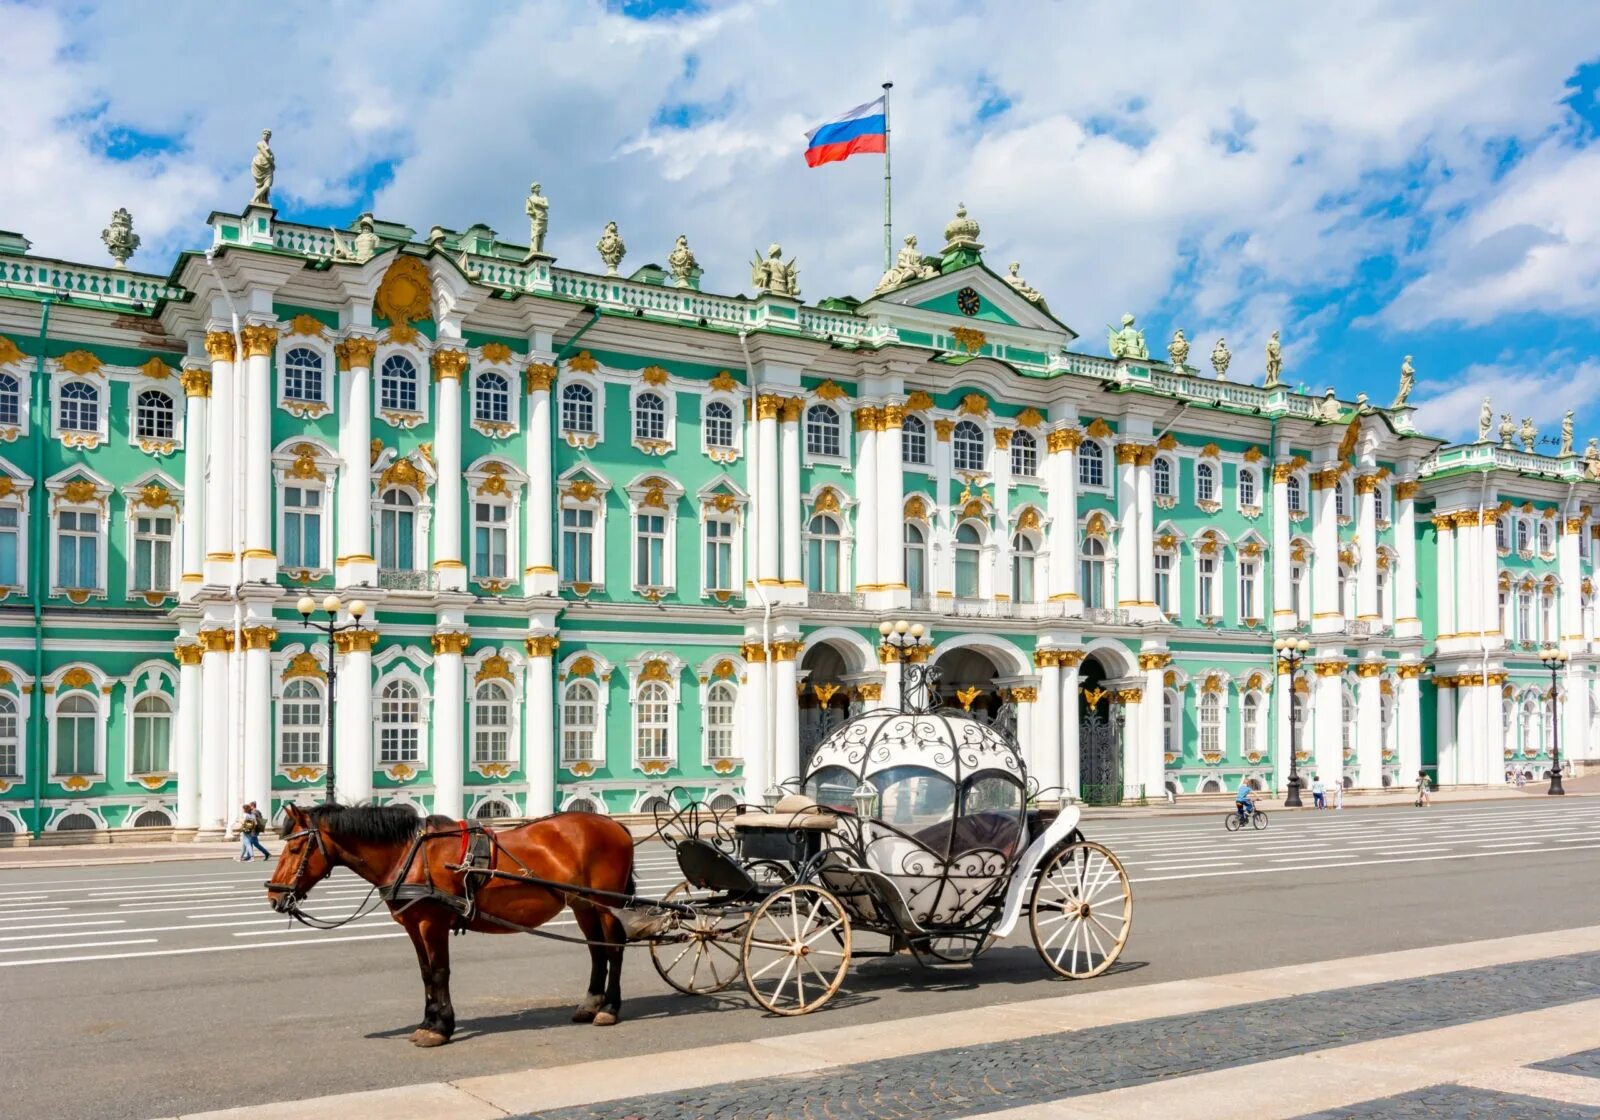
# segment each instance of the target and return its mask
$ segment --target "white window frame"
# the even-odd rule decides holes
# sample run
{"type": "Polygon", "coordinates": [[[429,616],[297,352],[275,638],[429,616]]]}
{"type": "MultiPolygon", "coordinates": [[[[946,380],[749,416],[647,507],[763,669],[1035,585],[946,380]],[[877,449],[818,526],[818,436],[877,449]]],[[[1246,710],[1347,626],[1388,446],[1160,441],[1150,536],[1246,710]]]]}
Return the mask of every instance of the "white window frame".
{"type": "Polygon", "coordinates": [[[374,774],[385,773],[398,764],[381,762],[381,743],[383,691],[389,684],[398,680],[410,685],[416,692],[418,708],[418,759],[414,762],[408,761],[404,764],[419,774],[431,766],[431,721],[433,709],[432,693],[421,670],[431,663],[431,655],[416,647],[393,645],[374,655],[371,660],[370,713],[370,766],[374,774]]]}
{"type": "Polygon", "coordinates": [[[1040,462],[1039,443],[1036,437],[1025,429],[1018,429],[1012,434],[1010,450],[1011,473],[1013,478],[1038,479],[1040,462]],[[1027,458],[1029,463],[1019,464],[1019,459],[1027,458]],[[1019,469],[1020,465],[1027,465],[1031,469],[1025,470],[1019,469]]]}
{"type": "Polygon", "coordinates": [[[1154,554],[1153,578],[1156,587],[1160,587],[1165,575],[1166,595],[1167,603],[1163,607],[1160,594],[1154,595],[1158,607],[1168,619],[1180,617],[1182,604],[1181,587],[1182,583],[1180,557],[1176,551],[1171,549],[1158,549],[1154,554]],[[1166,568],[1164,573],[1161,564],[1162,560],[1166,560],[1166,568]]]}
{"type": "Polygon", "coordinates": [[[11,478],[11,491],[0,497],[0,509],[10,509],[16,511],[17,517],[16,533],[17,537],[17,582],[6,586],[14,593],[25,596],[28,592],[29,565],[32,532],[29,524],[32,484],[31,480],[10,468],[4,461],[0,459],[0,475],[11,478]]]}
{"type": "Polygon", "coordinates": [[[629,401],[629,440],[635,448],[649,454],[663,454],[676,449],[676,393],[666,384],[657,385],[639,384],[631,387],[629,401]],[[638,429],[639,417],[639,403],[645,396],[652,396],[662,401],[662,435],[658,438],[640,434],[638,429]]]}
{"type": "Polygon", "coordinates": [[[988,470],[988,452],[990,440],[984,426],[969,418],[962,418],[956,422],[952,428],[951,443],[951,454],[952,470],[957,473],[967,475],[986,474],[988,470]],[[970,455],[964,463],[957,453],[957,434],[965,429],[969,432],[966,441],[968,451],[973,452],[973,434],[976,434],[975,455],[970,455]]]}
{"type": "MultiPolygon", "coordinates": [[[[595,474],[576,466],[563,475],[558,483],[559,498],[556,514],[556,564],[562,588],[571,588],[578,582],[591,589],[601,589],[605,587],[607,497],[611,488],[609,483],[595,474]],[[564,512],[568,510],[585,510],[592,514],[590,561],[592,579],[585,581],[569,580],[562,571],[564,564],[564,512]],[[590,500],[582,501],[571,495],[572,483],[582,480],[594,487],[590,500]]],[[[632,520],[630,515],[629,528],[631,545],[632,520]]],[[[632,558],[630,554],[629,563],[631,572],[632,558]]]]}
{"type": "Polygon", "coordinates": [[[907,413],[902,422],[902,444],[901,465],[907,469],[922,472],[932,471],[932,452],[933,438],[928,420],[919,413],[907,413]],[[906,451],[909,444],[906,440],[906,429],[914,420],[921,430],[921,458],[917,460],[908,458],[906,451]]]}
{"type": "Polygon", "coordinates": [[[1012,536],[1010,551],[1010,563],[1011,569],[1008,590],[1014,602],[1040,603],[1046,580],[1041,578],[1046,572],[1041,562],[1043,558],[1041,534],[1026,530],[1015,530],[1012,536]],[[1019,559],[1027,557],[1032,566],[1030,577],[1032,596],[1019,599],[1018,574],[1019,559]],[[1018,546],[1019,542],[1027,546],[1026,550],[1018,546]]]}
{"type": "MultiPolygon", "coordinates": [[[[130,499],[125,506],[123,519],[126,544],[126,586],[128,598],[141,597],[167,597],[175,593],[181,576],[181,553],[182,527],[178,509],[174,506],[157,509],[135,506],[130,499]],[[168,577],[165,585],[142,589],[136,588],[138,544],[146,536],[139,532],[139,522],[146,518],[164,518],[170,520],[171,528],[166,537],[168,577]]],[[[153,541],[161,539],[160,534],[152,533],[147,537],[153,541]]]]}
{"type": "Polygon", "coordinates": [[[641,476],[625,488],[629,506],[628,541],[627,557],[630,587],[636,594],[651,590],[666,595],[676,590],[678,582],[677,561],[678,506],[685,494],[682,486],[665,474],[650,474],[641,476]],[[639,583],[637,577],[638,517],[645,514],[662,516],[664,530],[662,583],[648,585],[639,583]],[[660,484],[665,505],[647,507],[643,503],[656,483],[660,484]]]}
{"type": "Polygon", "coordinates": [[[1171,455],[1163,453],[1155,456],[1152,462],[1151,474],[1152,496],[1156,499],[1171,499],[1174,505],[1178,497],[1176,482],[1177,478],[1177,464],[1171,455]],[[1167,485],[1163,490],[1159,484],[1160,473],[1158,467],[1166,470],[1167,485]]]}
{"type": "Polygon", "coordinates": [[[101,374],[86,375],[68,374],[57,365],[50,384],[50,436],[70,448],[93,449],[107,442],[109,435],[108,417],[111,393],[109,381],[101,374]],[[80,384],[93,388],[97,395],[96,426],[88,429],[65,429],[60,426],[61,406],[61,395],[67,386],[80,384]]]}
{"type": "Polygon", "coordinates": [[[166,777],[175,777],[177,744],[176,730],[178,705],[176,676],[170,668],[157,662],[148,662],[140,666],[123,681],[125,689],[124,779],[131,782],[160,775],[166,777]],[[157,697],[167,704],[168,767],[164,770],[140,771],[135,768],[135,758],[138,718],[136,714],[139,703],[151,697],[157,697]]]}
{"type": "Polygon", "coordinates": [[[433,467],[421,454],[409,455],[410,462],[423,478],[423,484],[420,488],[393,482],[383,484],[383,476],[399,457],[393,448],[383,451],[370,470],[370,506],[372,553],[380,572],[388,570],[423,572],[432,571],[432,550],[431,521],[433,510],[432,496],[438,480],[433,467]],[[414,528],[413,549],[413,566],[409,569],[387,569],[382,566],[382,529],[383,495],[392,489],[404,491],[413,499],[414,528]]]}
{"type": "Polygon", "coordinates": [[[291,334],[280,338],[275,351],[277,405],[279,409],[301,418],[317,418],[333,411],[335,382],[338,375],[338,364],[333,347],[324,336],[291,334]],[[321,361],[321,396],[302,398],[290,396],[288,390],[288,357],[294,350],[306,350],[316,355],[321,361]]]}
{"type": "Polygon", "coordinates": [[[989,527],[985,521],[974,518],[965,518],[955,524],[950,535],[952,589],[957,599],[992,599],[992,589],[988,586],[993,548],[989,527]],[[958,584],[960,554],[965,552],[976,552],[975,564],[976,586],[971,595],[963,595],[958,584]],[[962,530],[970,527],[977,536],[976,546],[962,544],[959,539],[962,530]]]}
{"type": "Polygon", "coordinates": [[[1228,708],[1226,684],[1219,692],[1209,692],[1202,690],[1199,694],[1197,706],[1197,749],[1202,755],[1215,754],[1225,758],[1227,753],[1227,724],[1228,708]],[[1208,701],[1215,701],[1214,749],[1208,752],[1205,747],[1208,728],[1207,711],[1208,701]]]}
{"type": "Polygon", "coordinates": [[[1080,596],[1085,607],[1091,609],[1101,609],[1115,602],[1115,572],[1114,565],[1115,555],[1109,535],[1094,535],[1084,531],[1081,537],[1076,561],[1079,565],[1080,596]],[[1099,603],[1092,602],[1086,568],[1090,564],[1099,564],[1099,603]],[[1090,541],[1096,543],[1101,550],[1098,556],[1091,556],[1089,552],[1090,541]]]}
{"type": "Polygon", "coordinates": [[[725,464],[738,461],[743,454],[745,424],[742,420],[742,400],[731,392],[714,391],[701,395],[700,441],[702,453],[716,462],[725,464]],[[731,431],[731,442],[725,446],[713,445],[708,438],[709,412],[714,404],[728,408],[731,431]]]}
{"type": "Polygon", "coordinates": [[[1106,493],[1110,491],[1112,472],[1109,468],[1109,457],[1106,452],[1106,444],[1099,440],[1086,437],[1081,443],[1075,455],[1079,489],[1106,493]],[[1091,461],[1099,463],[1100,479],[1097,483],[1086,476],[1086,466],[1091,461]],[[1097,455],[1090,455],[1085,449],[1093,448],[1097,455]]]}
{"type": "Polygon", "coordinates": [[[1237,617],[1242,625],[1248,619],[1259,621],[1263,618],[1261,578],[1264,566],[1257,557],[1240,557],[1236,563],[1237,579],[1237,595],[1236,599],[1237,617]],[[1250,602],[1246,602],[1246,580],[1249,580],[1250,602]]]}
{"type": "Polygon", "coordinates": [[[184,398],[172,390],[167,383],[146,378],[139,378],[130,383],[128,399],[128,422],[129,444],[149,454],[168,454],[182,446],[186,416],[184,398]],[[166,437],[140,434],[140,400],[146,393],[159,395],[165,399],[172,418],[172,434],[166,437]]]}
{"type": "Polygon", "coordinates": [[[1255,754],[1262,755],[1268,754],[1265,743],[1265,721],[1262,716],[1267,710],[1266,698],[1261,691],[1251,689],[1241,697],[1240,717],[1241,743],[1240,755],[1248,760],[1251,749],[1251,740],[1253,732],[1255,754]],[[1248,717],[1253,710],[1254,716],[1253,722],[1248,717]]]}
{"type": "Polygon", "coordinates": [[[925,520],[907,516],[902,523],[901,543],[903,555],[903,563],[908,589],[913,596],[925,597],[932,594],[930,589],[932,574],[930,566],[931,536],[931,528],[925,520]],[[921,590],[912,587],[911,575],[912,567],[910,552],[914,546],[921,555],[920,566],[921,590]],[[907,529],[914,528],[920,536],[920,541],[914,545],[906,539],[907,529]]]}
{"type": "Polygon", "coordinates": [[[10,705],[11,718],[15,729],[14,743],[15,771],[0,776],[14,785],[25,783],[28,777],[28,736],[30,728],[31,700],[30,695],[20,692],[21,685],[13,678],[13,687],[20,691],[12,691],[11,687],[0,692],[0,699],[10,705]]]}
{"type": "Polygon", "coordinates": [[[630,720],[629,754],[632,770],[642,770],[641,763],[665,761],[669,772],[679,766],[681,689],[684,662],[671,652],[646,650],[627,662],[630,720]],[[639,737],[641,729],[641,701],[644,688],[651,684],[660,684],[667,693],[666,753],[663,759],[642,759],[639,754],[639,737]],[[662,661],[666,667],[666,681],[645,681],[641,679],[647,666],[653,661],[662,661]]]}
{"type": "Polygon", "coordinates": [[[1536,532],[1536,538],[1539,555],[1546,559],[1552,558],[1555,551],[1555,539],[1554,522],[1547,518],[1540,518],[1536,532]]]}
{"type": "Polygon", "coordinates": [[[563,439],[572,447],[593,448],[605,435],[605,383],[595,376],[575,371],[569,367],[561,373],[557,383],[554,403],[557,413],[557,427],[563,439]],[[566,404],[566,392],[569,386],[580,386],[590,393],[590,409],[593,420],[593,429],[587,432],[567,427],[566,404]]]}
{"type": "Polygon", "coordinates": [[[1223,616],[1220,580],[1220,546],[1216,555],[1197,554],[1195,558],[1196,592],[1196,619],[1219,619],[1223,616]]]}
{"type": "Polygon", "coordinates": [[[1308,488],[1307,476],[1299,472],[1291,474],[1285,481],[1285,508],[1287,513],[1292,516],[1297,513],[1304,516],[1309,514],[1309,504],[1307,500],[1308,488]],[[1298,506],[1295,502],[1294,497],[1298,493],[1298,506]]]}
{"type": "Polygon", "coordinates": [[[1220,463],[1210,457],[1197,459],[1193,469],[1196,506],[1214,512],[1216,507],[1220,506],[1219,492],[1221,488],[1221,474],[1220,463]],[[1202,478],[1209,478],[1210,490],[1209,497],[1202,492],[1202,478]]]}
{"type": "Polygon", "coordinates": [[[381,344],[373,360],[372,375],[372,405],[375,418],[394,428],[410,429],[425,425],[429,422],[432,391],[431,365],[428,354],[416,345],[381,344]],[[390,358],[402,357],[408,360],[416,370],[417,410],[387,408],[383,402],[383,371],[390,358]]]}
{"type": "Polygon", "coordinates": [[[469,738],[465,745],[470,766],[481,774],[490,766],[505,766],[515,773],[523,769],[521,742],[521,701],[519,684],[520,664],[513,672],[513,679],[494,678],[474,681],[469,677],[471,694],[466,732],[469,738]],[[485,687],[493,687],[503,695],[506,709],[506,757],[502,759],[478,758],[478,732],[480,728],[480,717],[488,702],[481,695],[485,687]]]}
{"type": "MultiPolygon", "coordinates": [[[[848,543],[851,537],[848,519],[842,510],[817,511],[813,508],[806,514],[802,534],[802,580],[808,592],[819,594],[848,594],[853,592],[852,567],[849,562],[850,551],[848,543]],[[836,588],[830,592],[820,586],[813,588],[813,566],[810,545],[814,540],[824,542],[818,551],[819,558],[825,561],[826,551],[825,543],[829,537],[814,530],[813,525],[818,517],[828,517],[839,527],[838,569],[836,573],[836,588]]],[[[818,584],[826,582],[818,579],[818,584]]]]}
{"type": "Polygon", "coordinates": [[[701,708],[701,763],[708,768],[717,762],[724,761],[739,765],[743,760],[740,748],[742,719],[742,689],[737,678],[732,679],[711,677],[702,687],[701,708]],[[720,689],[731,689],[730,721],[727,726],[729,753],[715,756],[712,751],[712,727],[710,719],[713,694],[720,689]]]}
{"type": "Polygon", "coordinates": [[[274,505],[275,551],[281,569],[287,572],[308,572],[314,577],[329,574],[334,568],[334,488],[342,465],[339,456],[317,439],[296,436],[279,445],[273,453],[272,464],[275,484],[274,505]],[[287,490],[290,486],[322,491],[319,554],[323,562],[319,568],[308,569],[286,564],[282,549],[287,540],[287,490]],[[315,475],[303,478],[295,472],[305,470],[299,451],[300,445],[307,445],[313,450],[304,463],[315,463],[315,475]]]}
{"type": "Polygon", "coordinates": [[[466,521],[468,530],[467,557],[469,581],[481,587],[503,590],[518,583],[522,577],[521,556],[522,525],[521,520],[521,499],[529,477],[507,459],[494,456],[483,456],[462,473],[467,487],[466,521]],[[506,575],[502,577],[478,576],[477,507],[481,502],[506,509],[506,575]]]}
{"type": "Polygon", "coordinates": [[[699,553],[700,584],[702,597],[714,597],[723,602],[743,592],[745,582],[744,567],[745,538],[748,497],[727,475],[721,475],[697,493],[700,508],[699,553]],[[716,589],[709,586],[706,556],[709,527],[713,523],[729,526],[729,587],[716,589]],[[720,499],[727,509],[716,508],[720,499]]]}
{"type": "Polygon", "coordinates": [[[52,597],[66,595],[68,591],[86,591],[88,598],[104,600],[108,597],[108,575],[110,543],[110,496],[113,489],[94,474],[81,468],[69,468],[46,483],[50,495],[49,556],[50,589],[52,597]],[[60,556],[61,516],[63,512],[83,513],[91,512],[97,515],[98,535],[96,584],[92,587],[76,586],[72,588],[63,587],[60,580],[60,556]],[[66,499],[65,490],[69,483],[76,480],[89,481],[93,487],[93,495],[85,501],[71,502],[66,499]]]}
{"type": "Polygon", "coordinates": [[[518,390],[518,378],[509,371],[498,368],[476,368],[472,370],[470,386],[470,426],[486,438],[499,439],[509,438],[519,431],[520,404],[518,390]],[[484,381],[490,377],[499,378],[504,389],[491,391],[503,392],[505,399],[505,418],[499,420],[480,415],[480,394],[491,390],[485,388],[484,381]]]}
{"type": "Polygon", "coordinates": [[[1261,507],[1261,473],[1253,466],[1241,463],[1236,470],[1236,488],[1237,507],[1241,512],[1250,511],[1260,512],[1261,507]],[[1250,501],[1245,500],[1246,479],[1254,500],[1250,501]]]}
{"type": "Polygon", "coordinates": [[[418,682],[405,673],[389,673],[374,682],[372,708],[374,726],[371,741],[373,753],[372,762],[374,770],[379,772],[404,764],[415,771],[423,768],[427,751],[425,743],[426,730],[423,718],[423,692],[418,682]],[[410,729],[415,733],[413,757],[385,758],[385,734],[392,729],[401,732],[410,729]],[[387,719],[387,707],[392,703],[398,705],[410,703],[415,706],[415,718],[410,722],[387,719]],[[391,688],[405,688],[411,691],[411,698],[392,701],[387,694],[391,688]]]}
{"type": "MultiPolygon", "coordinates": [[[[327,713],[328,691],[326,680],[307,677],[295,677],[282,683],[281,687],[275,690],[274,703],[275,751],[276,768],[281,772],[304,766],[314,767],[325,772],[328,764],[328,720],[327,713]],[[310,762],[302,760],[291,762],[284,757],[284,738],[287,725],[283,718],[284,705],[291,702],[302,702],[298,698],[292,699],[287,695],[288,689],[306,684],[315,690],[319,700],[322,721],[316,725],[318,730],[320,761],[310,762]]],[[[312,725],[304,724],[296,727],[306,727],[312,725]]]]}
{"type": "Polygon", "coordinates": [[[0,442],[11,442],[27,436],[31,430],[31,398],[33,375],[28,363],[32,360],[25,355],[8,364],[0,364],[0,372],[9,377],[16,383],[17,401],[17,422],[13,424],[0,424],[0,442]]]}
{"type": "MultiPolygon", "coordinates": [[[[45,694],[45,720],[46,738],[45,773],[53,784],[61,784],[61,779],[74,776],[57,771],[57,716],[60,703],[68,697],[86,696],[94,706],[94,768],[92,772],[79,772],[80,776],[98,781],[106,779],[108,722],[112,681],[97,667],[84,661],[61,667],[44,678],[45,694]],[[89,683],[76,687],[63,687],[63,680],[73,669],[83,669],[89,674],[89,683]]],[[[19,700],[19,714],[26,723],[28,707],[19,700]]]]}
{"type": "Polygon", "coordinates": [[[815,398],[807,400],[800,419],[801,430],[800,435],[804,462],[808,466],[817,462],[840,464],[848,463],[853,440],[853,430],[850,413],[834,404],[815,398]],[[833,452],[813,450],[811,437],[812,413],[818,409],[827,410],[835,419],[838,450],[833,452]]]}
{"type": "Polygon", "coordinates": [[[1172,688],[1165,688],[1163,692],[1163,740],[1165,753],[1178,758],[1182,758],[1182,732],[1184,713],[1184,703],[1182,691],[1172,688]]]}
{"type": "Polygon", "coordinates": [[[580,650],[572,653],[562,661],[558,674],[558,733],[560,737],[557,747],[558,762],[562,770],[571,770],[571,763],[587,762],[596,769],[607,765],[607,720],[613,666],[604,658],[590,650],[580,650]],[[595,723],[592,744],[592,757],[585,759],[572,759],[566,753],[566,690],[576,681],[582,681],[592,686],[595,692],[595,723]],[[593,666],[593,677],[573,675],[573,666],[581,659],[587,659],[593,666]]]}

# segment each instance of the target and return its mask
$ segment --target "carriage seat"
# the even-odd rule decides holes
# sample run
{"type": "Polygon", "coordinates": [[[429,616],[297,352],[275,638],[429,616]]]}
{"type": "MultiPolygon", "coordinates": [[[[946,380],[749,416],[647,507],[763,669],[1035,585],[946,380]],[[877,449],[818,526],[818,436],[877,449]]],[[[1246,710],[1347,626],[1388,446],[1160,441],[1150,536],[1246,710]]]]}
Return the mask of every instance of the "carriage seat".
{"type": "Polygon", "coordinates": [[[1008,860],[1014,855],[1021,837],[1021,829],[1017,814],[991,810],[963,816],[954,820],[942,821],[911,834],[915,840],[935,853],[949,852],[952,856],[976,849],[992,849],[998,851],[1008,860]]]}
{"type": "Polygon", "coordinates": [[[832,831],[838,819],[834,813],[817,805],[812,799],[802,794],[790,793],[779,800],[772,811],[766,812],[750,812],[738,815],[733,820],[735,828],[800,829],[806,830],[832,831]]]}

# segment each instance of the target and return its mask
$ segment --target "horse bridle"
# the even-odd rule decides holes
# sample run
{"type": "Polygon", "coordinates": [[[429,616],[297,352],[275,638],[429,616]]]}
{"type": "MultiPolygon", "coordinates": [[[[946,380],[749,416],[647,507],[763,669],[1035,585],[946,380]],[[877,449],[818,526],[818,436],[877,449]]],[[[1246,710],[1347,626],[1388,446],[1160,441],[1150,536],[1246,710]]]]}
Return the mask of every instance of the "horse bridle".
{"type": "Polygon", "coordinates": [[[302,910],[298,903],[308,895],[310,887],[302,885],[301,881],[306,871],[313,846],[320,852],[331,870],[336,866],[366,865],[366,860],[343,853],[337,862],[333,857],[319,827],[312,825],[282,838],[285,847],[300,839],[306,840],[295,859],[294,872],[288,883],[268,881],[264,884],[271,898],[273,908],[305,926],[325,930],[336,929],[365,917],[383,902],[379,884],[373,884],[367,895],[350,915],[337,921],[320,918],[302,910]]]}

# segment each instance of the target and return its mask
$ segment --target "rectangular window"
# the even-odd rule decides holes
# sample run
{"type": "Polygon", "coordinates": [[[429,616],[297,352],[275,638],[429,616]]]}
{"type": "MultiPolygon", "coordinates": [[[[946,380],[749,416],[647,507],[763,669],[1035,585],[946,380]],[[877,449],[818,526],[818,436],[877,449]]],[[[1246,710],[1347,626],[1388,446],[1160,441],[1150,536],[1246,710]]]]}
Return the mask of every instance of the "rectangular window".
{"type": "Polygon", "coordinates": [[[1198,570],[1199,574],[1198,591],[1198,616],[1206,618],[1216,617],[1215,604],[1215,587],[1216,559],[1202,556],[1199,560],[1198,570]]]}
{"type": "Polygon", "coordinates": [[[57,737],[56,764],[55,773],[59,775],[96,774],[95,752],[95,720],[92,715],[84,716],[59,716],[56,722],[57,737]]]}
{"type": "Polygon", "coordinates": [[[0,508],[0,586],[11,588],[20,586],[20,567],[21,539],[20,510],[14,507],[0,508]]]}
{"type": "Polygon", "coordinates": [[[136,592],[168,591],[172,588],[171,563],[173,540],[173,522],[171,517],[139,516],[135,521],[134,550],[134,584],[130,590],[136,592]]]}
{"type": "Polygon", "coordinates": [[[1171,599],[1171,582],[1173,559],[1171,554],[1159,553],[1154,556],[1155,590],[1155,599],[1159,609],[1168,616],[1174,614],[1171,599]]]}
{"type": "Polygon", "coordinates": [[[508,579],[508,521],[509,507],[503,503],[475,502],[474,509],[473,577],[477,579],[508,579]]]}
{"type": "Polygon", "coordinates": [[[291,485],[285,488],[283,500],[283,519],[284,537],[282,550],[282,566],[293,569],[321,569],[322,506],[323,490],[291,485]]]}
{"type": "Polygon", "coordinates": [[[705,589],[712,591],[730,591],[734,589],[732,565],[733,555],[733,522],[724,520],[712,519],[705,522],[705,589]]]}
{"type": "Polygon", "coordinates": [[[15,778],[20,776],[19,737],[18,710],[10,698],[0,700],[0,776],[15,778]]]}
{"type": "Polygon", "coordinates": [[[159,774],[169,770],[171,721],[164,716],[141,716],[136,713],[134,720],[134,747],[133,772],[141,774],[159,774]]]}
{"type": "Polygon", "coordinates": [[[1306,620],[1303,599],[1304,567],[1300,565],[1293,565],[1291,569],[1290,579],[1291,583],[1291,602],[1292,610],[1298,622],[1303,624],[1306,620]]]}
{"type": "Polygon", "coordinates": [[[593,568],[595,515],[591,509],[564,509],[562,515],[561,580],[568,583],[594,583],[593,568]]]}
{"type": "Polygon", "coordinates": [[[1256,593],[1257,571],[1255,563],[1242,563],[1239,570],[1239,613],[1241,621],[1260,618],[1256,605],[1256,593]]]}
{"type": "Polygon", "coordinates": [[[99,517],[95,512],[62,511],[59,516],[58,567],[58,586],[69,588],[98,588],[98,567],[99,517]]]}
{"type": "Polygon", "coordinates": [[[665,585],[664,566],[666,535],[665,516],[656,514],[639,514],[635,518],[636,529],[635,585],[641,587],[661,587],[665,585]]]}

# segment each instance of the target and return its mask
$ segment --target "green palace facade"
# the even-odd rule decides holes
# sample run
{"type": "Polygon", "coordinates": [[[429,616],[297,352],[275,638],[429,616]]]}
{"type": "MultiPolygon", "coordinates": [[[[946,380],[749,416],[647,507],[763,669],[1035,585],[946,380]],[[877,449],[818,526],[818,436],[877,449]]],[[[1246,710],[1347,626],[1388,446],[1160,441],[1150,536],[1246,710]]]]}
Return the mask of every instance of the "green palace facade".
{"type": "MultiPolygon", "coordinates": [[[[1301,394],[1284,383],[1276,337],[1254,370],[1219,343],[1201,371],[1180,335],[1158,361],[1129,316],[1097,357],[1019,275],[984,263],[978,222],[959,210],[935,255],[908,246],[869,296],[804,302],[779,248],[756,261],[750,294],[712,295],[684,239],[658,264],[622,271],[622,235],[609,226],[592,269],[560,267],[542,248],[549,204],[530,198],[531,245],[508,244],[487,227],[417,232],[367,215],[342,233],[283,221],[262,193],[242,214],[215,214],[168,276],[39,258],[19,234],[0,234],[0,832],[163,827],[216,836],[244,802],[318,801],[329,764],[329,646],[301,623],[301,595],[365,602],[367,628],[338,637],[333,747],[339,798],[410,802],[447,815],[530,816],[565,807],[636,813],[669,796],[756,799],[853,710],[898,702],[903,664],[877,639],[880,623],[903,618],[926,627],[944,695],[1016,730],[1039,784],[1099,800],[1285,786],[1292,738],[1305,770],[1359,789],[1409,783],[1424,768],[1445,785],[1501,783],[1513,766],[1543,774],[1557,730],[1568,758],[1593,758],[1596,723],[1593,578],[1599,453],[1544,455],[1528,425],[1451,447],[1413,428],[1408,378],[1394,407],[1301,394]],[[1294,683],[1274,661],[1273,640],[1288,633],[1311,643],[1294,683]],[[1553,710],[1537,650],[1552,642],[1569,653],[1553,710]]],[[[106,236],[120,263],[131,251],[125,212],[106,236]]]]}

